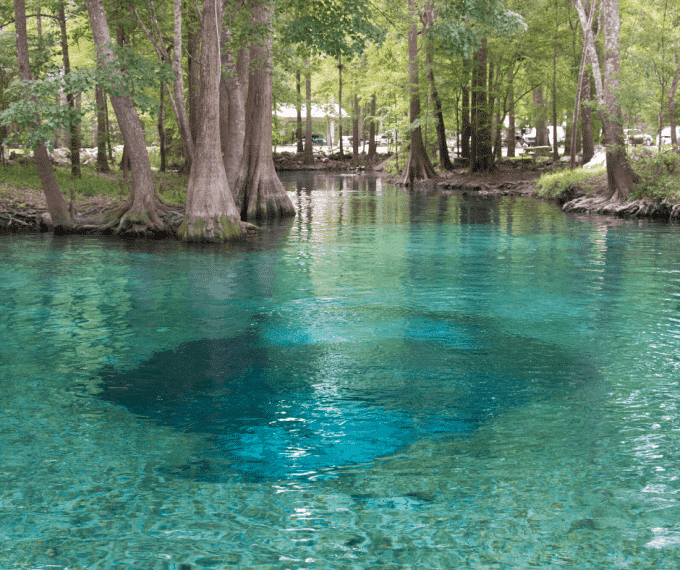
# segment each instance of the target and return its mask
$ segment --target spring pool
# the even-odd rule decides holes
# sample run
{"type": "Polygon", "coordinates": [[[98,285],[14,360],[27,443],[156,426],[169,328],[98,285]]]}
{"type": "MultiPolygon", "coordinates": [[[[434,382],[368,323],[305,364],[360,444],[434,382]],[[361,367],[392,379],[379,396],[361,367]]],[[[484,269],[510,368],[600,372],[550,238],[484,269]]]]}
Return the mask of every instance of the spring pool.
{"type": "Polygon", "coordinates": [[[224,248],[80,237],[2,236],[0,245],[0,569],[371,568],[677,568],[680,563],[680,226],[672,224],[567,216],[554,205],[528,199],[434,192],[409,195],[371,176],[288,174],[283,179],[299,213],[293,221],[268,227],[254,243],[224,248]]]}

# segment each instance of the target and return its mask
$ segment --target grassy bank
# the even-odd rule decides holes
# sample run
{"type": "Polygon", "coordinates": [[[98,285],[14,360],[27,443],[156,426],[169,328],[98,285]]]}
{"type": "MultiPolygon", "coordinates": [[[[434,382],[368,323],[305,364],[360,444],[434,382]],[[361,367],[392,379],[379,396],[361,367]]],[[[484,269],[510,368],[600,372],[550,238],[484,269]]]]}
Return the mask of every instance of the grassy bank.
{"type": "MultiPolygon", "coordinates": [[[[629,157],[634,171],[639,177],[639,181],[635,190],[629,197],[630,201],[643,199],[650,200],[660,200],[664,199],[672,203],[680,203],[680,154],[670,149],[666,149],[659,152],[655,149],[643,148],[632,152],[629,157]]],[[[606,169],[604,164],[589,168],[579,168],[571,170],[567,167],[556,172],[543,174],[538,180],[536,184],[539,196],[546,198],[556,198],[571,191],[588,196],[593,196],[607,193],[607,186],[606,169]]]]}
{"type": "MultiPolygon", "coordinates": [[[[76,198],[76,203],[84,198],[95,196],[126,197],[130,194],[130,173],[125,180],[122,171],[115,167],[110,173],[99,173],[95,171],[93,165],[85,165],[81,167],[82,174],[80,178],[70,176],[70,167],[53,168],[59,186],[67,199],[70,200],[70,188],[73,188],[76,198]]],[[[40,191],[42,187],[35,166],[30,163],[25,165],[16,164],[5,166],[0,165],[0,197],[9,198],[18,189],[40,191]]],[[[179,204],[183,204],[186,198],[187,176],[179,175],[174,172],[161,172],[155,171],[153,175],[157,191],[168,202],[179,204]]]]}

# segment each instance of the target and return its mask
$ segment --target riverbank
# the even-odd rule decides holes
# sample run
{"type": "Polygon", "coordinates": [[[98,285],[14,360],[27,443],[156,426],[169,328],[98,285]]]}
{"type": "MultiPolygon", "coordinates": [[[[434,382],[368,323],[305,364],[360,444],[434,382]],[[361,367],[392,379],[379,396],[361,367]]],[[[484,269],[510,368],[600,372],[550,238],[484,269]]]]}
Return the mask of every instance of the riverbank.
{"type": "MultiPolygon", "coordinates": [[[[667,189],[680,187],[677,179],[680,174],[680,157],[675,153],[654,153],[646,150],[633,156],[633,162],[640,177],[640,189],[626,202],[607,199],[607,182],[603,164],[572,171],[561,167],[549,160],[505,159],[498,163],[495,171],[487,174],[471,173],[465,168],[443,173],[435,180],[413,187],[410,191],[532,197],[555,201],[560,204],[565,212],[602,214],[630,218],[680,219],[680,198],[667,189]]],[[[75,186],[75,192],[68,198],[77,224],[74,234],[101,234],[114,233],[114,229],[106,227],[106,221],[125,201],[129,192],[128,182],[119,169],[106,174],[95,173],[90,167],[84,167],[83,179],[69,179],[65,167],[55,169],[62,178],[61,187],[75,186]]],[[[50,226],[45,199],[36,174],[32,175],[30,165],[6,167],[0,179],[0,233],[20,233],[49,231],[50,226]]],[[[314,165],[305,165],[301,155],[289,152],[275,153],[274,160],[278,171],[345,171],[382,173],[391,182],[400,185],[399,178],[388,173],[395,162],[387,155],[378,155],[375,161],[354,162],[350,155],[316,153],[314,165]]],[[[186,176],[173,172],[154,172],[157,189],[169,208],[161,215],[168,231],[156,237],[173,237],[182,222],[186,189],[186,176]]]]}

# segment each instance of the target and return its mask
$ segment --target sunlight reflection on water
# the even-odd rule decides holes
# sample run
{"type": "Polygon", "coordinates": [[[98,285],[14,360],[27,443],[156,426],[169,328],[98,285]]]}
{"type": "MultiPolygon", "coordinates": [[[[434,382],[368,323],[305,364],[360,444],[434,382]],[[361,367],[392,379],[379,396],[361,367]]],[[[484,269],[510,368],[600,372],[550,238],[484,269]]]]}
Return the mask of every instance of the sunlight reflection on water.
{"type": "Polygon", "coordinates": [[[256,243],[228,248],[188,248],[172,243],[141,244],[85,238],[0,237],[0,344],[0,478],[0,567],[177,568],[183,563],[198,567],[373,567],[384,565],[453,568],[553,566],[676,568],[679,530],[678,490],[680,266],[677,225],[566,216],[554,205],[532,200],[425,192],[414,196],[374,178],[320,174],[288,176],[286,186],[300,214],[292,221],[265,229],[256,243]]]}

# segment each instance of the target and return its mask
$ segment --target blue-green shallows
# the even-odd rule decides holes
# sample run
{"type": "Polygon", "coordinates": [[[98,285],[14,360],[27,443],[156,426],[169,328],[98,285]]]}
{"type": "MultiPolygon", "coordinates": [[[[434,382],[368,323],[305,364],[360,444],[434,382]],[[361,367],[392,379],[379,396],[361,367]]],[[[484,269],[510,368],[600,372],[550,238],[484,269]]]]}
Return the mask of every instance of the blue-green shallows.
{"type": "Polygon", "coordinates": [[[678,225],[565,216],[557,207],[539,201],[427,192],[411,195],[369,176],[291,175],[285,182],[299,215],[283,225],[268,226],[254,244],[224,247],[41,236],[0,237],[0,568],[164,569],[195,568],[520,568],[536,566],[582,568],[677,568],[680,543],[680,262],[678,225]]]}

